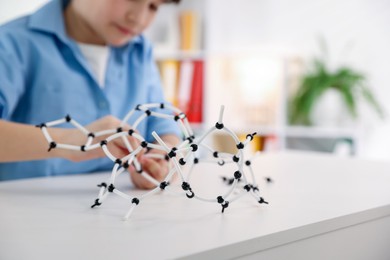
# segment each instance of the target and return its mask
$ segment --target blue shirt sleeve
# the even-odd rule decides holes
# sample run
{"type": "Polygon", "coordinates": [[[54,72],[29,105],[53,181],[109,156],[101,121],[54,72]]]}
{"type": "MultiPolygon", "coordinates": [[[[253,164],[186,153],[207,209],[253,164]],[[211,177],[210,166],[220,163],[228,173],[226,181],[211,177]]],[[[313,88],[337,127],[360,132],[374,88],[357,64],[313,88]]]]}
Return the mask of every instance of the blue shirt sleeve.
{"type": "Polygon", "coordinates": [[[12,113],[15,109],[18,103],[20,98],[24,92],[25,80],[25,76],[23,71],[23,67],[21,61],[18,57],[17,50],[15,44],[9,39],[0,32],[0,119],[9,119],[12,113]]]}

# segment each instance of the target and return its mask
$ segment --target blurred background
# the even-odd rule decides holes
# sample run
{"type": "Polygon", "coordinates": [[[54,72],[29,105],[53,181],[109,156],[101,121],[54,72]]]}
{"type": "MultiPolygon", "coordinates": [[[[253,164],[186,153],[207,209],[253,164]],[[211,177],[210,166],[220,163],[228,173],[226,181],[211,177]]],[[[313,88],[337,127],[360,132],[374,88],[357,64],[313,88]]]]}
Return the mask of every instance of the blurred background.
{"type": "MultiPolygon", "coordinates": [[[[264,151],[299,150],[329,153],[338,156],[351,156],[376,160],[390,160],[390,119],[388,115],[390,108],[390,89],[388,75],[390,67],[390,2],[386,0],[316,0],[183,0],[179,6],[169,5],[161,7],[153,25],[146,34],[155,45],[155,56],[160,70],[166,97],[186,112],[196,131],[201,132],[213,125],[218,119],[220,106],[225,105],[224,124],[244,138],[249,133],[257,132],[258,135],[252,144],[252,149],[264,151]]],[[[0,23],[31,12],[43,5],[48,0],[0,0],[0,23]]],[[[235,147],[224,134],[215,134],[212,141],[222,150],[231,151],[235,147]]]]}

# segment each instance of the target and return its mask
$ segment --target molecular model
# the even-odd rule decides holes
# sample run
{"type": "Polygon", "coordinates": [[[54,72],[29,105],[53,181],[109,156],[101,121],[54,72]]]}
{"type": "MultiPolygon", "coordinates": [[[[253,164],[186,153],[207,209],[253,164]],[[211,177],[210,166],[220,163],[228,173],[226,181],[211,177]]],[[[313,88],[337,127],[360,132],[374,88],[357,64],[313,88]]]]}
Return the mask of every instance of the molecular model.
{"type": "Polygon", "coordinates": [[[182,195],[186,195],[187,199],[197,199],[205,202],[218,203],[222,208],[222,212],[234,201],[246,194],[250,194],[259,203],[269,204],[260,195],[251,165],[251,160],[245,160],[243,150],[253,138],[256,133],[246,135],[245,141],[241,142],[235,133],[225,126],[222,122],[224,107],[221,108],[218,122],[199,138],[195,137],[185,114],[177,108],[169,104],[157,103],[138,105],[128,113],[117,128],[91,133],[68,115],[64,118],[39,125],[49,145],[49,149],[66,149],[86,152],[95,149],[102,149],[107,157],[112,160],[114,164],[111,174],[106,182],[99,184],[100,190],[92,208],[101,205],[109,195],[113,193],[128,201],[131,205],[123,219],[128,220],[135,207],[145,199],[160,191],[169,190],[173,185],[169,183],[176,174],[181,180],[182,195]],[[225,194],[211,198],[206,198],[199,195],[192,188],[190,184],[190,178],[195,164],[202,162],[214,162],[221,166],[233,162],[237,167],[231,178],[224,177],[224,181],[229,184],[228,190],[225,194]],[[154,143],[147,142],[143,136],[138,133],[137,127],[146,117],[157,117],[163,119],[176,121],[183,134],[183,142],[175,147],[169,147],[154,130],[151,135],[156,139],[154,143]],[[115,187],[115,182],[118,176],[127,170],[132,164],[138,173],[156,186],[154,188],[137,197],[126,194],[115,187]],[[48,128],[68,122],[81,131],[86,137],[86,143],[80,146],[58,143],[53,140],[48,132],[48,128]],[[143,156],[164,159],[169,162],[169,172],[161,183],[144,171],[136,156],[142,152],[143,156]],[[237,148],[237,153],[233,154],[215,151],[205,143],[204,139],[215,131],[225,131],[234,141],[237,148]],[[120,137],[126,146],[128,154],[122,158],[116,158],[108,148],[108,143],[120,137]],[[199,153],[199,147],[212,155],[208,161],[200,158],[199,153]],[[128,140],[129,136],[138,139],[139,146],[133,147],[128,140]],[[124,127],[133,118],[132,129],[124,131],[124,127]],[[164,152],[160,154],[146,152],[152,149],[157,149],[164,152]],[[105,140],[96,143],[95,138],[108,135],[105,140]],[[184,172],[184,165],[188,166],[184,172]]]}

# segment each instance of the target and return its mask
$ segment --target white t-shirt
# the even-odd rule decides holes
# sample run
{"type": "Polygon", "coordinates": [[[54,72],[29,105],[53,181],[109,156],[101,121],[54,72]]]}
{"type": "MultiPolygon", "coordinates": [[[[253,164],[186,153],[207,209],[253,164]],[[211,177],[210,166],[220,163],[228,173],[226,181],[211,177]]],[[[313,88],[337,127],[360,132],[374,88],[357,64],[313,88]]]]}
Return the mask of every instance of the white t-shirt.
{"type": "Polygon", "coordinates": [[[101,88],[104,88],[105,79],[106,71],[109,55],[109,50],[110,50],[108,46],[95,45],[82,43],[78,43],[80,49],[82,53],[89,63],[96,79],[98,83],[101,88]]]}

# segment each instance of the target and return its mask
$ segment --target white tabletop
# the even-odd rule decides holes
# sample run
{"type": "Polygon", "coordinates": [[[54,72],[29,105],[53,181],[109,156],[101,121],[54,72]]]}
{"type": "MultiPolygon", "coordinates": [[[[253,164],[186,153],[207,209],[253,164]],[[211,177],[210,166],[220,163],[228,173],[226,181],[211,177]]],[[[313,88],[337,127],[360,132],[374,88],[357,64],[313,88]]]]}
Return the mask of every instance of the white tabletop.
{"type": "MultiPolygon", "coordinates": [[[[259,185],[262,195],[270,204],[259,204],[249,195],[232,203],[222,215],[220,205],[193,200],[167,193],[158,194],[142,202],[135,210],[129,221],[121,221],[129,207],[129,203],[114,194],[98,208],[90,208],[98,193],[97,184],[107,179],[109,173],[12,181],[0,183],[0,259],[115,259],[152,259],[193,258],[231,258],[245,255],[381,217],[390,216],[390,164],[338,158],[324,155],[300,153],[264,154],[252,162],[259,179],[259,185]],[[263,176],[271,176],[275,181],[269,184],[262,180],[263,176]]],[[[231,169],[205,164],[198,166],[191,183],[196,193],[217,196],[227,189],[221,181],[219,176],[231,174],[231,169]]],[[[115,187],[130,194],[141,194],[130,186],[127,176],[122,176],[115,187]]]]}

